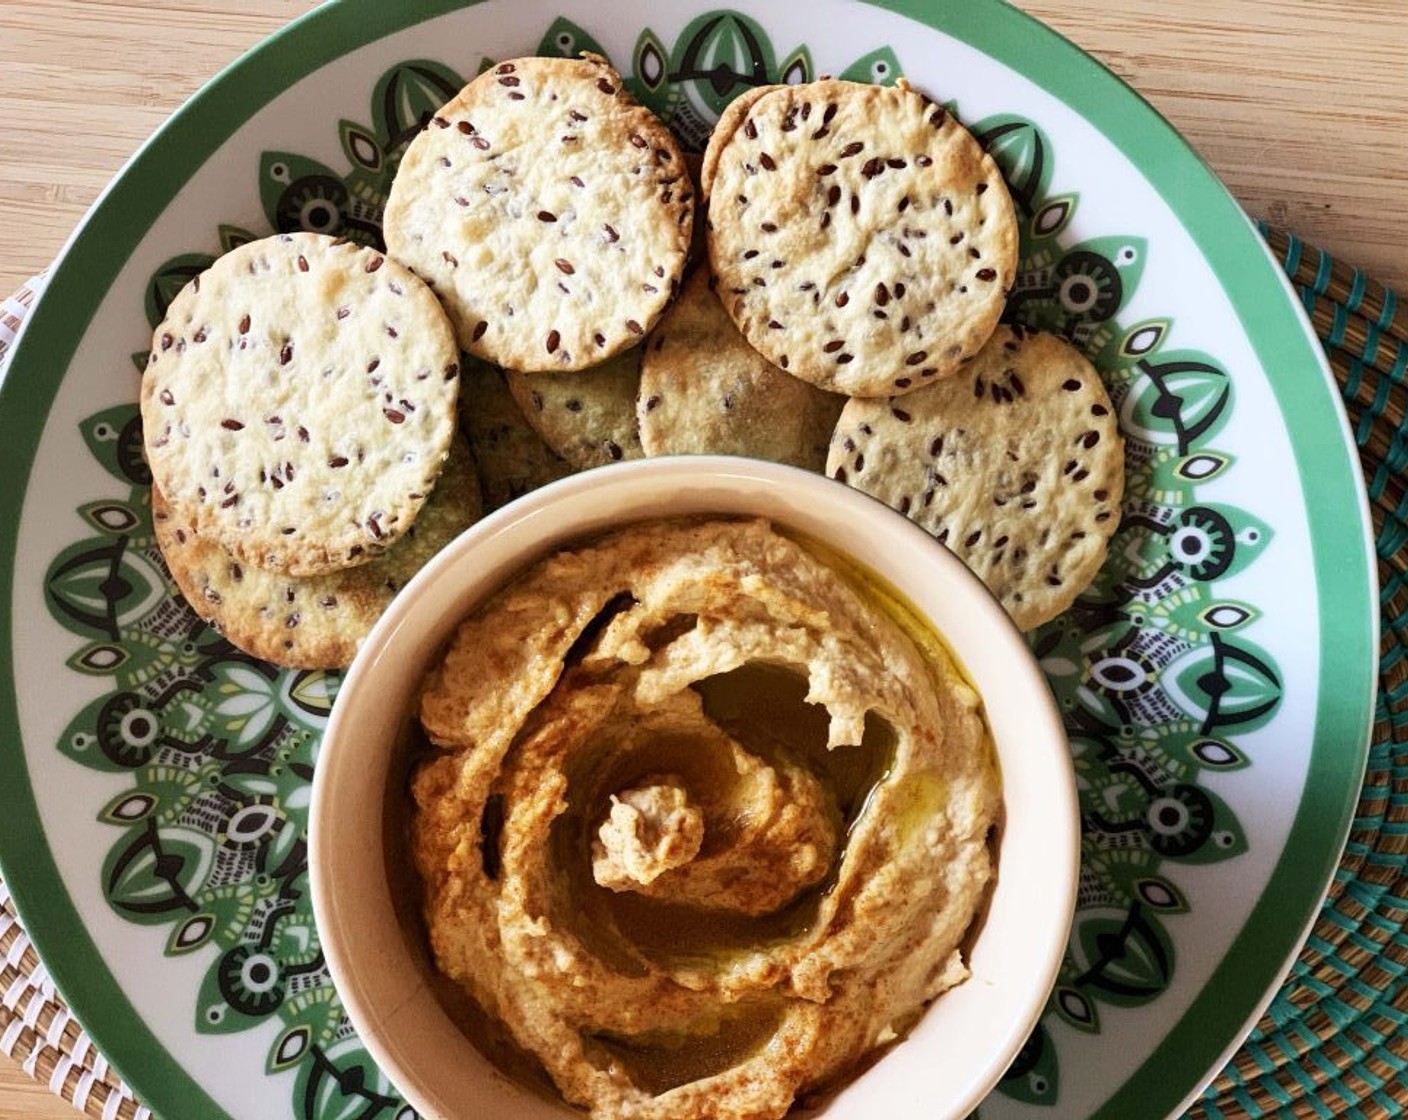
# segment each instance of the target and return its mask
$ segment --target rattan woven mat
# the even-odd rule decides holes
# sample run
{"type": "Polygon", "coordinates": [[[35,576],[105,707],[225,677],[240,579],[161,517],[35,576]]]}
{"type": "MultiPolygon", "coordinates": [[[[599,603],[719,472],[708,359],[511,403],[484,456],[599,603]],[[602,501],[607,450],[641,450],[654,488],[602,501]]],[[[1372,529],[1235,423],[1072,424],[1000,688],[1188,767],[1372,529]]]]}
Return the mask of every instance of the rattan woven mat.
{"type": "MultiPolygon", "coordinates": [[[[1341,389],[1361,458],[1371,502],[1381,587],[1380,681],[1370,755],[1351,835],[1314,929],[1284,986],[1249,1039],[1187,1115],[1192,1120],[1244,1120],[1269,1116],[1388,1120],[1408,1113],[1408,773],[1408,437],[1408,307],[1362,273],[1278,229],[1261,230],[1308,310],[1341,389]]],[[[149,1115],[103,1059],[59,996],[15,915],[8,892],[0,885],[0,1049],[85,1114],[103,1120],[144,1120],[149,1115]]],[[[0,358],[35,297],[27,288],[0,308],[0,358]]]]}

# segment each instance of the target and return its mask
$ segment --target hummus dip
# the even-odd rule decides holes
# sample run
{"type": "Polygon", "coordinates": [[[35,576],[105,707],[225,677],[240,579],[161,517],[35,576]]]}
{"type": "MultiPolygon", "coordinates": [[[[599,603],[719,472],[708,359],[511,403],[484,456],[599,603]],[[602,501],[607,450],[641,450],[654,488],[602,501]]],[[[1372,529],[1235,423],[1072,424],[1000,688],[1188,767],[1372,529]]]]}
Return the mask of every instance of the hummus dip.
{"type": "Polygon", "coordinates": [[[871,1052],[905,1035],[932,999],[968,975],[959,950],[992,876],[989,839],[1001,804],[995,762],[978,701],[936,639],[920,647],[891,611],[811,550],[762,521],[721,520],[640,524],[545,558],[465,620],[425,683],[419,715],[432,747],[413,778],[412,845],[435,962],[542,1064],[564,1097],[599,1118],[781,1118],[799,1094],[846,1076],[871,1052]]]}

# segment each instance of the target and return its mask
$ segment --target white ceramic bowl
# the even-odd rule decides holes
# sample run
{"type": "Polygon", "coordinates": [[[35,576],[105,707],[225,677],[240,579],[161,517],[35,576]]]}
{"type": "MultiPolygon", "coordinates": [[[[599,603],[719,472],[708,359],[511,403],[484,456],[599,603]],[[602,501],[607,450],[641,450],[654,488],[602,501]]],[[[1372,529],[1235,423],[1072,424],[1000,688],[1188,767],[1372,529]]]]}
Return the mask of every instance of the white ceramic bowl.
{"type": "Polygon", "coordinates": [[[323,948],[339,993],[368,1050],[409,1101],[427,1118],[478,1117],[513,1120],[567,1116],[566,1109],[522,1090],[497,1072],[456,1027],[427,982],[427,951],[399,918],[387,860],[404,802],[407,760],[397,750],[420,679],[458,624],[477,604],[537,557],[571,540],[642,519],[700,514],[759,514],[804,532],[868,567],[902,593],[938,629],[983,697],[1002,768],[1005,821],[999,838],[998,871],[989,913],[971,949],[972,977],[937,1000],[910,1036],[827,1103],[826,1117],[942,1120],[965,1116],[997,1082],[1035,1025],[1057,973],[1074,908],[1079,854],[1078,808],[1067,741],[1046,684],[1020,634],[981,583],[929,535],[879,502],[822,476],[773,464],[723,457],[682,457],[621,464],[567,478],[519,500],[466,531],[406,586],[367,639],[340,690],[316,766],[310,831],[313,904],[323,948]]]}

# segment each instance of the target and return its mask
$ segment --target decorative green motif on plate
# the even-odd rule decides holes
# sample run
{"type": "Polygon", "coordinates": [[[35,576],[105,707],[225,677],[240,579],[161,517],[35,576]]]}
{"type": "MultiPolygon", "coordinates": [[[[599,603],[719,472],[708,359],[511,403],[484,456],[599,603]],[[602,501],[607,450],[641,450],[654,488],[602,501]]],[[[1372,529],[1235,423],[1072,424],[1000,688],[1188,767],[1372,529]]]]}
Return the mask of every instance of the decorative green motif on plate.
{"type": "Polygon", "coordinates": [[[66,548],[49,566],[46,584],[50,612],[83,643],[68,660],[74,671],[107,679],[109,689],[73,716],[58,746],[65,755],[94,770],[130,773],[133,785],[98,811],[98,819],[118,830],[100,872],[103,895],[124,920],[166,929],[168,956],[215,950],[194,1001],[195,1029],[207,1034],[246,1030],[275,1018],[281,1028],[266,1058],[269,1073],[297,1068],[295,1102],[308,1120],[373,1115],[403,1107],[362,1051],[333,991],[307,900],[307,815],[314,760],[337,685],[333,674],[281,672],[236,650],[185,607],[169,578],[151,530],[149,474],[140,455],[139,415],[134,405],[102,412],[84,424],[86,445],[126,492],[81,509],[92,535],[66,548]]]}
{"type": "MultiPolygon", "coordinates": [[[[1084,350],[1105,377],[1127,441],[1124,517],[1101,575],[1073,609],[1030,637],[1065,716],[1081,798],[1084,853],[1075,924],[1047,1013],[998,1087],[1010,1099],[1046,1106],[1059,1102],[1063,1034],[1100,1032],[1102,1007],[1141,1007],[1159,999],[1177,976],[1178,952],[1164,919],[1196,907],[1179,884],[1179,867],[1237,858],[1249,843],[1234,809],[1201,781],[1252,764],[1238,737],[1270,722],[1282,699],[1281,675],[1272,657],[1246,636],[1260,610],[1225,591],[1226,582],[1255,564],[1272,530],[1246,510],[1207,500],[1202,488],[1236,469],[1235,457],[1213,446],[1235,406],[1233,383],[1213,354],[1166,348],[1171,319],[1119,322],[1148,265],[1148,244],[1138,236],[1104,236],[1067,244],[1081,198],[1058,187],[1057,154],[1038,123],[1001,113],[969,126],[1004,168],[1022,223],[1021,262],[1008,316],[1063,335],[1084,350]]],[[[167,955],[211,954],[191,1011],[198,1032],[226,1033],[279,1024],[265,1063],[269,1075],[291,1072],[290,1110],[306,1120],[413,1116],[363,1051],[331,987],[307,897],[306,817],[320,734],[338,686],[337,674],[279,672],[235,649],[183,605],[153,539],[137,409],[133,404],[94,415],[83,426],[85,445],[116,482],[115,491],[80,508],[88,534],[53,558],[46,579],[49,612],[76,640],[68,668],[106,683],[104,692],[74,716],[57,747],[83,767],[130,774],[131,785],[97,812],[114,836],[101,872],[104,897],[123,919],[165,930],[167,955]]],[[[337,120],[345,171],[292,152],[265,152],[254,169],[269,231],[313,230],[381,246],[380,219],[394,173],[409,142],[463,78],[443,63],[421,59],[395,65],[373,82],[367,121],[337,120]]],[[[778,52],[755,20],[718,10],[694,19],[671,46],[644,28],[631,54],[629,88],[696,150],[731,98],[757,85],[819,76],[805,43],[778,52]]],[[[146,286],[144,312],[154,327],[177,292],[214,257],[190,251],[165,261],[146,286]]],[[[605,53],[590,31],[558,18],[536,46],[541,54],[605,53]]],[[[903,75],[896,52],[883,47],[854,60],[839,76],[889,84],[903,75]]],[[[222,252],[262,234],[221,224],[214,230],[222,252]]]]}
{"type": "Polygon", "coordinates": [[[1052,193],[1056,154],[1038,125],[1007,114],[979,122],[973,128],[1003,168],[1023,219],[1021,263],[1007,313],[1020,322],[1059,333],[1083,349],[1107,381],[1126,440],[1126,492],[1122,521],[1098,580],[1071,610],[1030,637],[1065,715],[1082,805],[1082,864],[1074,928],[1047,1014],[998,1087],[1001,1093],[1028,1104],[1055,1105],[1060,1098],[1060,1027],[1093,1034],[1101,1030],[1101,1007],[1139,1007],[1161,998],[1177,972],[1177,948],[1163,921],[1194,906],[1178,885],[1178,866],[1234,859],[1249,845],[1233,807],[1199,781],[1204,773],[1242,769],[1251,762],[1233,740],[1273,718],[1283,691],[1273,659],[1240,633],[1260,616],[1256,606],[1220,594],[1219,586],[1252,565],[1271,537],[1270,528],[1245,510],[1199,499],[1199,488],[1233,470],[1236,460],[1210,444],[1224,427],[1234,406],[1232,382],[1213,355],[1164,347],[1172,321],[1152,319],[1126,326],[1116,318],[1138,288],[1149,248],[1139,236],[1106,236],[1067,246],[1061,239],[1080,206],[1076,193],[1052,193]]]}

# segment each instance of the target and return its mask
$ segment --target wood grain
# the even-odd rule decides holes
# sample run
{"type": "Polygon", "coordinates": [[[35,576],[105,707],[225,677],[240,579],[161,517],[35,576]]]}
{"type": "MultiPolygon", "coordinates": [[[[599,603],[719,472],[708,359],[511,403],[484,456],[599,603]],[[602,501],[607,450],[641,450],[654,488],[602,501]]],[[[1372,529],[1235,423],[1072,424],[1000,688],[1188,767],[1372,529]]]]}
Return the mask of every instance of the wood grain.
{"type": "Polygon", "coordinates": [[[1401,292],[1408,291],[1408,189],[1403,138],[1408,128],[1408,22],[1402,0],[1245,0],[1028,0],[1020,5],[1091,52],[1133,86],[1179,129],[1252,215],[1292,231],[1401,292]]]}
{"type": "Polygon", "coordinates": [[[34,1080],[17,1065],[8,1059],[0,1058],[0,1120],[73,1120],[81,1114],[65,1101],[49,1092],[47,1087],[34,1080]]]}
{"type": "MultiPolygon", "coordinates": [[[[1402,138],[1408,134],[1408,26],[1402,0],[1023,0],[1021,6],[1092,52],[1164,113],[1218,172],[1251,215],[1285,226],[1408,295],[1408,191],[1402,138]]],[[[146,137],[201,84],[258,41],[314,6],[309,0],[0,0],[0,295],[49,263],[105,184],[146,137]]],[[[0,1120],[60,1120],[77,1114],[0,1057],[0,1120]]]]}

